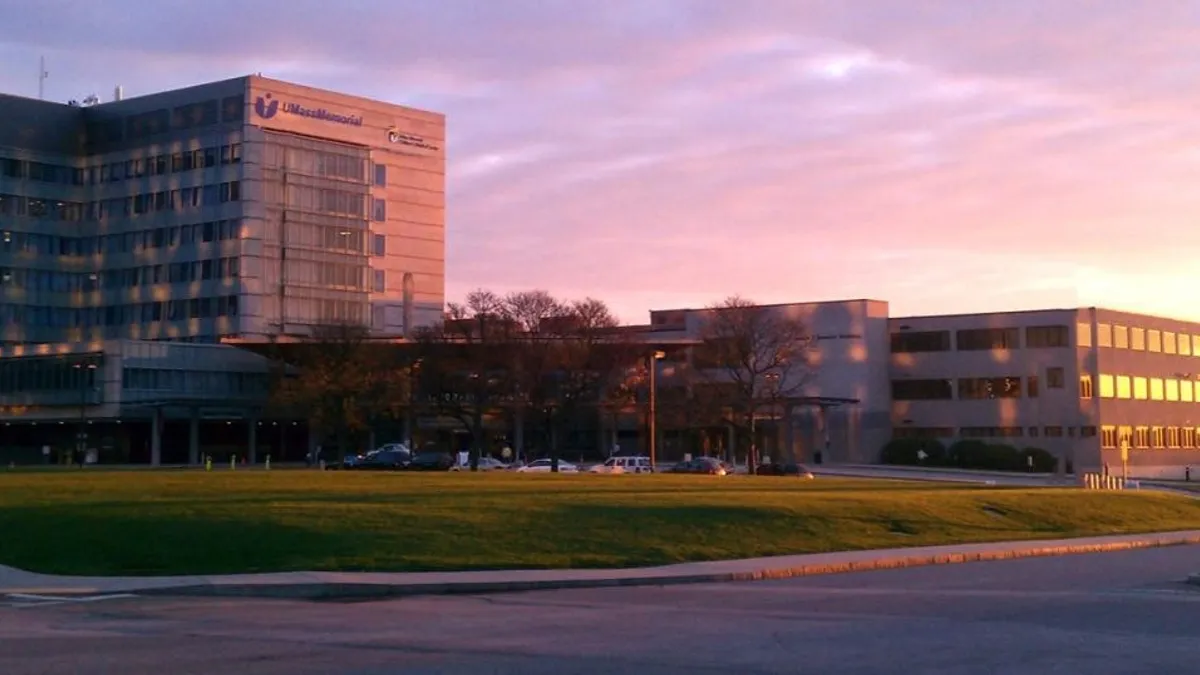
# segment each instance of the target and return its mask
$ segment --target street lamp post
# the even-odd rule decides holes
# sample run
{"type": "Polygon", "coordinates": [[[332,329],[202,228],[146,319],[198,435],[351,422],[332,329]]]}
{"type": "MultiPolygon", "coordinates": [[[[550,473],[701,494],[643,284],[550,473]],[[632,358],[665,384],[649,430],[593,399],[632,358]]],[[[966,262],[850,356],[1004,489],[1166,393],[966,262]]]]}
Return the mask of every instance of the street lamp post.
{"type": "Polygon", "coordinates": [[[648,375],[649,381],[648,428],[648,453],[651,473],[655,471],[656,467],[657,437],[657,361],[665,357],[665,352],[656,349],[650,354],[648,375]]]}
{"type": "Polygon", "coordinates": [[[82,469],[85,460],[87,445],[87,432],[86,427],[87,423],[86,410],[88,393],[91,387],[91,378],[98,366],[94,363],[81,363],[72,366],[79,372],[80,384],[79,429],[77,436],[77,442],[76,446],[77,460],[82,469]]]}

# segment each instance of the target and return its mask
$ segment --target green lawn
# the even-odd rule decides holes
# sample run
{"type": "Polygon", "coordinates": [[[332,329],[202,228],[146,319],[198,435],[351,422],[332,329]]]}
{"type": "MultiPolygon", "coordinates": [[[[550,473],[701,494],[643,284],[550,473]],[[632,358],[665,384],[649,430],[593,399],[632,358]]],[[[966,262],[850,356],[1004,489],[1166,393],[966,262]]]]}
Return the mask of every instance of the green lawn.
{"type": "Polygon", "coordinates": [[[1200,528],[1200,501],[1143,491],[1111,493],[1065,489],[1006,489],[882,481],[749,477],[446,475],[297,471],[275,472],[84,472],[0,473],[0,563],[42,572],[70,574],[144,575],[296,570],[360,570],[391,571],[628,566],[810,552],[1189,529],[1200,528]]]}

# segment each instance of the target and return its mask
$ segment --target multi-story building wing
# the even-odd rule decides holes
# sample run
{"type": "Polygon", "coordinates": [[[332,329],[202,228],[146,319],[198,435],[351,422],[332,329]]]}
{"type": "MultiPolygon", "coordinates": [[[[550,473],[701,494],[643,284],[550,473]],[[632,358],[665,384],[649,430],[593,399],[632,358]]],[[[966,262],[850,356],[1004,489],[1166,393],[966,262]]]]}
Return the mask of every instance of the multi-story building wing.
{"type": "Polygon", "coordinates": [[[379,334],[398,335],[440,317],[444,291],[444,118],[440,115],[252,76],[86,107],[0,96],[0,286],[0,337],[6,345],[120,338],[215,342],[226,336],[251,340],[306,333],[312,326],[347,320],[367,323],[379,334]]]}
{"type": "Polygon", "coordinates": [[[1128,471],[1133,476],[1182,476],[1189,465],[1200,463],[1200,395],[1200,324],[1093,308],[897,318],[891,319],[892,419],[894,435],[942,438],[946,441],[975,439],[1048,449],[1077,471],[1128,471]]]}

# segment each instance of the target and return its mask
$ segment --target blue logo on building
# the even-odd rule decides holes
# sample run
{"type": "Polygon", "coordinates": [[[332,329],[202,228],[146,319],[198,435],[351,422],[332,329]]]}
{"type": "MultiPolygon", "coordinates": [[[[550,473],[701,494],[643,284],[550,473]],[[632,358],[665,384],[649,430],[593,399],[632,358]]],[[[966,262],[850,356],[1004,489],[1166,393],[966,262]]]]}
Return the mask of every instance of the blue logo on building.
{"type": "MultiPolygon", "coordinates": [[[[333,123],[351,126],[363,126],[363,117],[358,115],[333,112],[323,108],[312,108],[293,102],[287,102],[282,105],[282,112],[288,115],[310,118],[333,123]]],[[[257,115],[263,119],[272,119],[281,109],[280,101],[272,98],[270,93],[256,98],[254,108],[257,115]]]]}
{"type": "Polygon", "coordinates": [[[265,119],[269,119],[275,116],[279,107],[279,100],[272,100],[271,94],[267,94],[256,98],[255,105],[255,110],[258,116],[265,119]]]}

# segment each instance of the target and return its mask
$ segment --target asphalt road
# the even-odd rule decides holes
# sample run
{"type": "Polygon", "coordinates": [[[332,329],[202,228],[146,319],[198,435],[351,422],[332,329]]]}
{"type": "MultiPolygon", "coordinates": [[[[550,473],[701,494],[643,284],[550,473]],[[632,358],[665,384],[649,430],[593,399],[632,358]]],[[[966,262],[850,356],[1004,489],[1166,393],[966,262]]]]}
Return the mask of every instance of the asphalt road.
{"type": "Polygon", "coordinates": [[[1200,568],[1200,546],[933,567],[767,582],[649,588],[555,591],[505,595],[413,598],[351,604],[242,600],[113,599],[82,603],[30,598],[0,600],[0,672],[9,675],[64,673],[293,675],[315,673],[359,674],[426,673],[640,674],[753,673],[924,674],[1194,674],[1200,670],[1200,592],[1179,582],[1200,568]]]}

